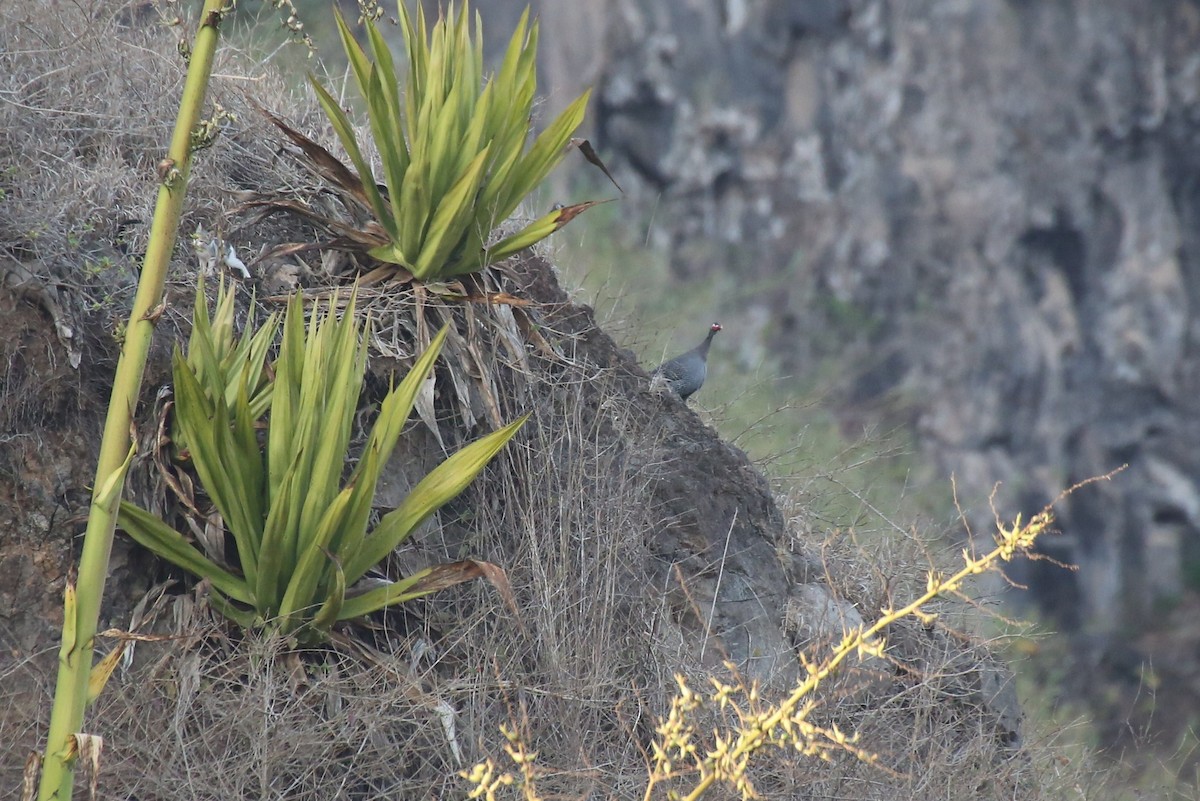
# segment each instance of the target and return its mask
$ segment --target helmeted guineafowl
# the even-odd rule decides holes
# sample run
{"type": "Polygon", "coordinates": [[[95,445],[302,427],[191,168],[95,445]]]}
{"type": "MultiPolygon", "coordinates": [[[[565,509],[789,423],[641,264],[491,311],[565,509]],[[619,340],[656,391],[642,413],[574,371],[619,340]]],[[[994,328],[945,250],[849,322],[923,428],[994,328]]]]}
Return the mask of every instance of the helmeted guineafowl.
{"type": "Polygon", "coordinates": [[[707,374],[707,355],[715,334],[722,329],[720,323],[713,323],[705,339],[696,347],[680,355],[665,362],[653,371],[653,376],[661,376],[672,390],[684,401],[702,387],[707,374]]]}

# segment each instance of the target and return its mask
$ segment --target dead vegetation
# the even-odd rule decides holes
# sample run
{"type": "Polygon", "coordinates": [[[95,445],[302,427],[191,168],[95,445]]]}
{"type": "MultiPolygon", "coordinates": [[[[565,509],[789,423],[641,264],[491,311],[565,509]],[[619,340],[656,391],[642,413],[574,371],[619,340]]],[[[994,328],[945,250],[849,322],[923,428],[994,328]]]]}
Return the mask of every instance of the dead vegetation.
{"type": "MultiPolygon", "coordinates": [[[[104,797],[150,799],[278,798],[291,800],[457,797],[465,792],[458,772],[504,748],[503,724],[538,754],[538,789],[545,798],[641,798],[646,782],[646,749],[680,672],[699,678],[720,668],[720,639],[702,661],[691,642],[705,637],[705,610],[679,610],[688,583],[652,542],[656,533],[680,524],[680,511],[663,505],[653,489],[691,450],[663,451],[664,438],[681,439],[704,427],[678,422],[679,410],[639,391],[643,379],[585,313],[542,294],[525,327],[487,307],[444,301],[421,307],[455,319],[464,333],[461,374],[440,376],[446,389],[405,439],[380,504],[426,470],[424,462],[468,435],[468,416],[482,427],[526,410],[534,417],[500,460],[386,569],[399,574],[426,562],[471,555],[506,567],[519,612],[514,615],[487,585],[463,587],[344,630],[335,647],[301,652],[259,636],[239,637],[213,623],[198,589],[159,565],[111,588],[110,625],[167,638],[139,645],[89,715],[89,730],[105,738],[99,781],[104,797]],[[514,351],[509,336],[535,330],[549,347],[514,351]]],[[[78,376],[47,376],[47,382],[80,381],[81,400],[47,420],[27,396],[51,391],[25,372],[20,396],[6,395],[5,432],[48,425],[85,432],[92,423],[77,407],[98,407],[148,221],[155,171],[183,70],[173,45],[181,29],[160,27],[158,11],[144,2],[90,13],[43,3],[0,13],[0,267],[8,297],[41,310],[41,333],[79,357],[78,376]]],[[[1086,764],[1064,765],[1034,737],[1019,745],[1006,738],[980,697],[978,665],[991,661],[986,647],[951,630],[911,625],[898,632],[896,661],[850,676],[822,697],[821,720],[858,732],[885,770],[844,754],[824,763],[780,753],[757,763],[755,781],[766,797],[873,799],[1058,798],[1088,779],[1086,764]]],[[[243,90],[312,132],[323,130],[316,107],[226,53],[212,97],[237,116],[196,163],[184,230],[228,234],[255,274],[261,298],[302,286],[322,286],[351,265],[319,256],[253,263],[260,249],[315,233],[276,217],[239,230],[228,214],[244,191],[295,190],[319,203],[320,188],[278,153],[279,140],[248,106],[243,90]]],[[[54,646],[5,649],[0,658],[0,787],[17,788],[26,756],[44,733],[54,646]]],[[[881,599],[921,576],[925,566],[839,548],[825,562],[838,598],[871,618],[881,599]]],[[[420,339],[417,307],[381,289],[363,298],[377,321],[375,375],[382,385],[420,339]]],[[[170,325],[160,325],[157,388],[165,374],[166,350],[185,322],[197,257],[186,238],[178,245],[170,325]]],[[[824,532],[792,521],[771,546],[819,564],[824,532]]],[[[492,290],[537,293],[553,272],[536,259],[497,274],[492,290]]],[[[63,526],[31,561],[69,562],[70,529],[63,526]]],[[[172,508],[144,464],[137,492],[155,494],[155,508],[172,508]]],[[[713,462],[711,493],[729,491],[722,462],[713,462]]],[[[44,581],[1,573],[18,591],[44,581]]],[[[61,591],[59,583],[39,589],[38,604],[61,591]]],[[[703,570],[722,570],[719,548],[703,570]]],[[[11,619],[3,632],[28,625],[11,619]]]]}

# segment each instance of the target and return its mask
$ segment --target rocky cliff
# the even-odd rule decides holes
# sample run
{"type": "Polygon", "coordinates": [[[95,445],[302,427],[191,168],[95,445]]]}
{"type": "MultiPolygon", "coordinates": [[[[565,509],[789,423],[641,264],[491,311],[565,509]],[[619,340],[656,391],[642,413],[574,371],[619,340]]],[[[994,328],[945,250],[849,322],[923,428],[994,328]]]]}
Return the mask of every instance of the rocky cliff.
{"type": "Polygon", "coordinates": [[[989,531],[991,515],[981,500],[1001,480],[1003,512],[1038,509],[1076,481],[1129,464],[1115,480],[1080,491],[1061,507],[1062,536],[1046,545],[1052,556],[1080,567],[1075,573],[1039,564],[1020,572],[1045,612],[1067,629],[1116,633],[1143,626],[1157,605],[1195,587],[1200,515],[1196,357],[1200,259],[1195,244],[1200,195],[1197,121],[1200,116],[1200,10],[1193,1],[1045,2],[834,0],[753,3],[611,0],[605,3],[541,5],[540,12],[556,35],[546,57],[547,78],[564,96],[580,81],[598,84],[595,141],[645,211],[654,208],[653,242],[667,251],[680,281],[724,281],[779,290],[729,295],[730,330],[755,331],[757,351],[783,374],[802,374],[833,358],[842,377],[836,408],[849,419],[884,415],[910,423],[925,461],[958,478],[960,493],[975,505],[978,531],[989,531]]]}

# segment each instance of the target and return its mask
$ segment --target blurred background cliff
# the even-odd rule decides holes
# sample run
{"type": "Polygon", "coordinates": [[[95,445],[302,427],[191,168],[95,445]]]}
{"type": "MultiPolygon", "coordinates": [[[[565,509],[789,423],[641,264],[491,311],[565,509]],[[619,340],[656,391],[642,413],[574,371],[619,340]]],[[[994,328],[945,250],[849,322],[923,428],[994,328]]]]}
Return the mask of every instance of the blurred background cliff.
{"type": "MultiPolygon", "coordinates": [[[[710,361],[713,403],[757,393],[776,405],[803,404],[793,415],[831,420],[849,441],[867,432],[890,432],[909,454],[896,480],[938,488],[929,509],[948,505],[950,476],[975,534],[986,537],[995,523],[987,499],[997,481],[1000,515],[1035,512],[1077,481],[1128,465],[1117,477],[1079,490],[1059,506],[1060,533],[1043,546],[1052,560],[1017,566],[1007,598],[1054,629],[1070,674],[1090,677],[1066,688],[1093,706],[1106,744],[1118,747],[1135,731],[1175,741],[1200,710],[1200,491],[1200,328],[1195,311],[1200,292],[1200,4],[1187,0],[1008,0],[581,0],[532,4],[543,25],[541,90],[551,109],[561,108],[585,86],[596,87],[587,134],[626,192],[622,201],[563,233],[560,247],[591,255],[591,274],[580,278],[633,317],[631,342],[652,364],[669,342],[689,346],[718,318],[726,330],[710,361]]],[[[476,3],[500,48],[525,0],[476,3]]],[[[797,445],[791,428],[757,425],[760,449],[781,454],[797,445]]],[[[615,193],[598,182],[586,190],[615,193]]]]}

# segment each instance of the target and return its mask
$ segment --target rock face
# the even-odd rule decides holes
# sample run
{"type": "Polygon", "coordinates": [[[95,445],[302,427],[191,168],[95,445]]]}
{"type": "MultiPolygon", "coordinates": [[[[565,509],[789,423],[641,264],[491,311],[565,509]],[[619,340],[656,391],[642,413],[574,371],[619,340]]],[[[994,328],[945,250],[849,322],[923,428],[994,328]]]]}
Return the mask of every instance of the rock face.
{"type": "Polygon", "coordinates": [[[782,287],[778,292],[740,297],[721,312],[734,322],[769,318],[760,347],[782,374],[800,374],[831,358],[844,376],[839,409],[851,416],[896,409],[915,429],[922,454],[973,503],[976,531],[990,530],[992,517],[983,500],[994,482],[1002,481],[1001,514],[1037,510],[1075,482],[1129,464],[1115,480],[1082,489],[1059,507],[1062,536],[1047,545],[1053,556],[1081,566],[1076,574],[1038,564],[1023,571],[1043,609],[1067,628],[1113,633],[1142,623],[1155,602],[1178,596],[1200,564],[1200,450],[1197,301],[1200,297],[1200,152],[1196,122],[1200,112],[1200,9],[1186,1],[1048,2],[842,0],[750,3],[611,0],[574,28],[564,4],[543,3],[540,12],[556,33],[546,57],[552,95],[566,97],[580,82],[597,84],[595,140],[625,186],[655,209],[651,239],[668,252],[679,277],[782,287]]]}

